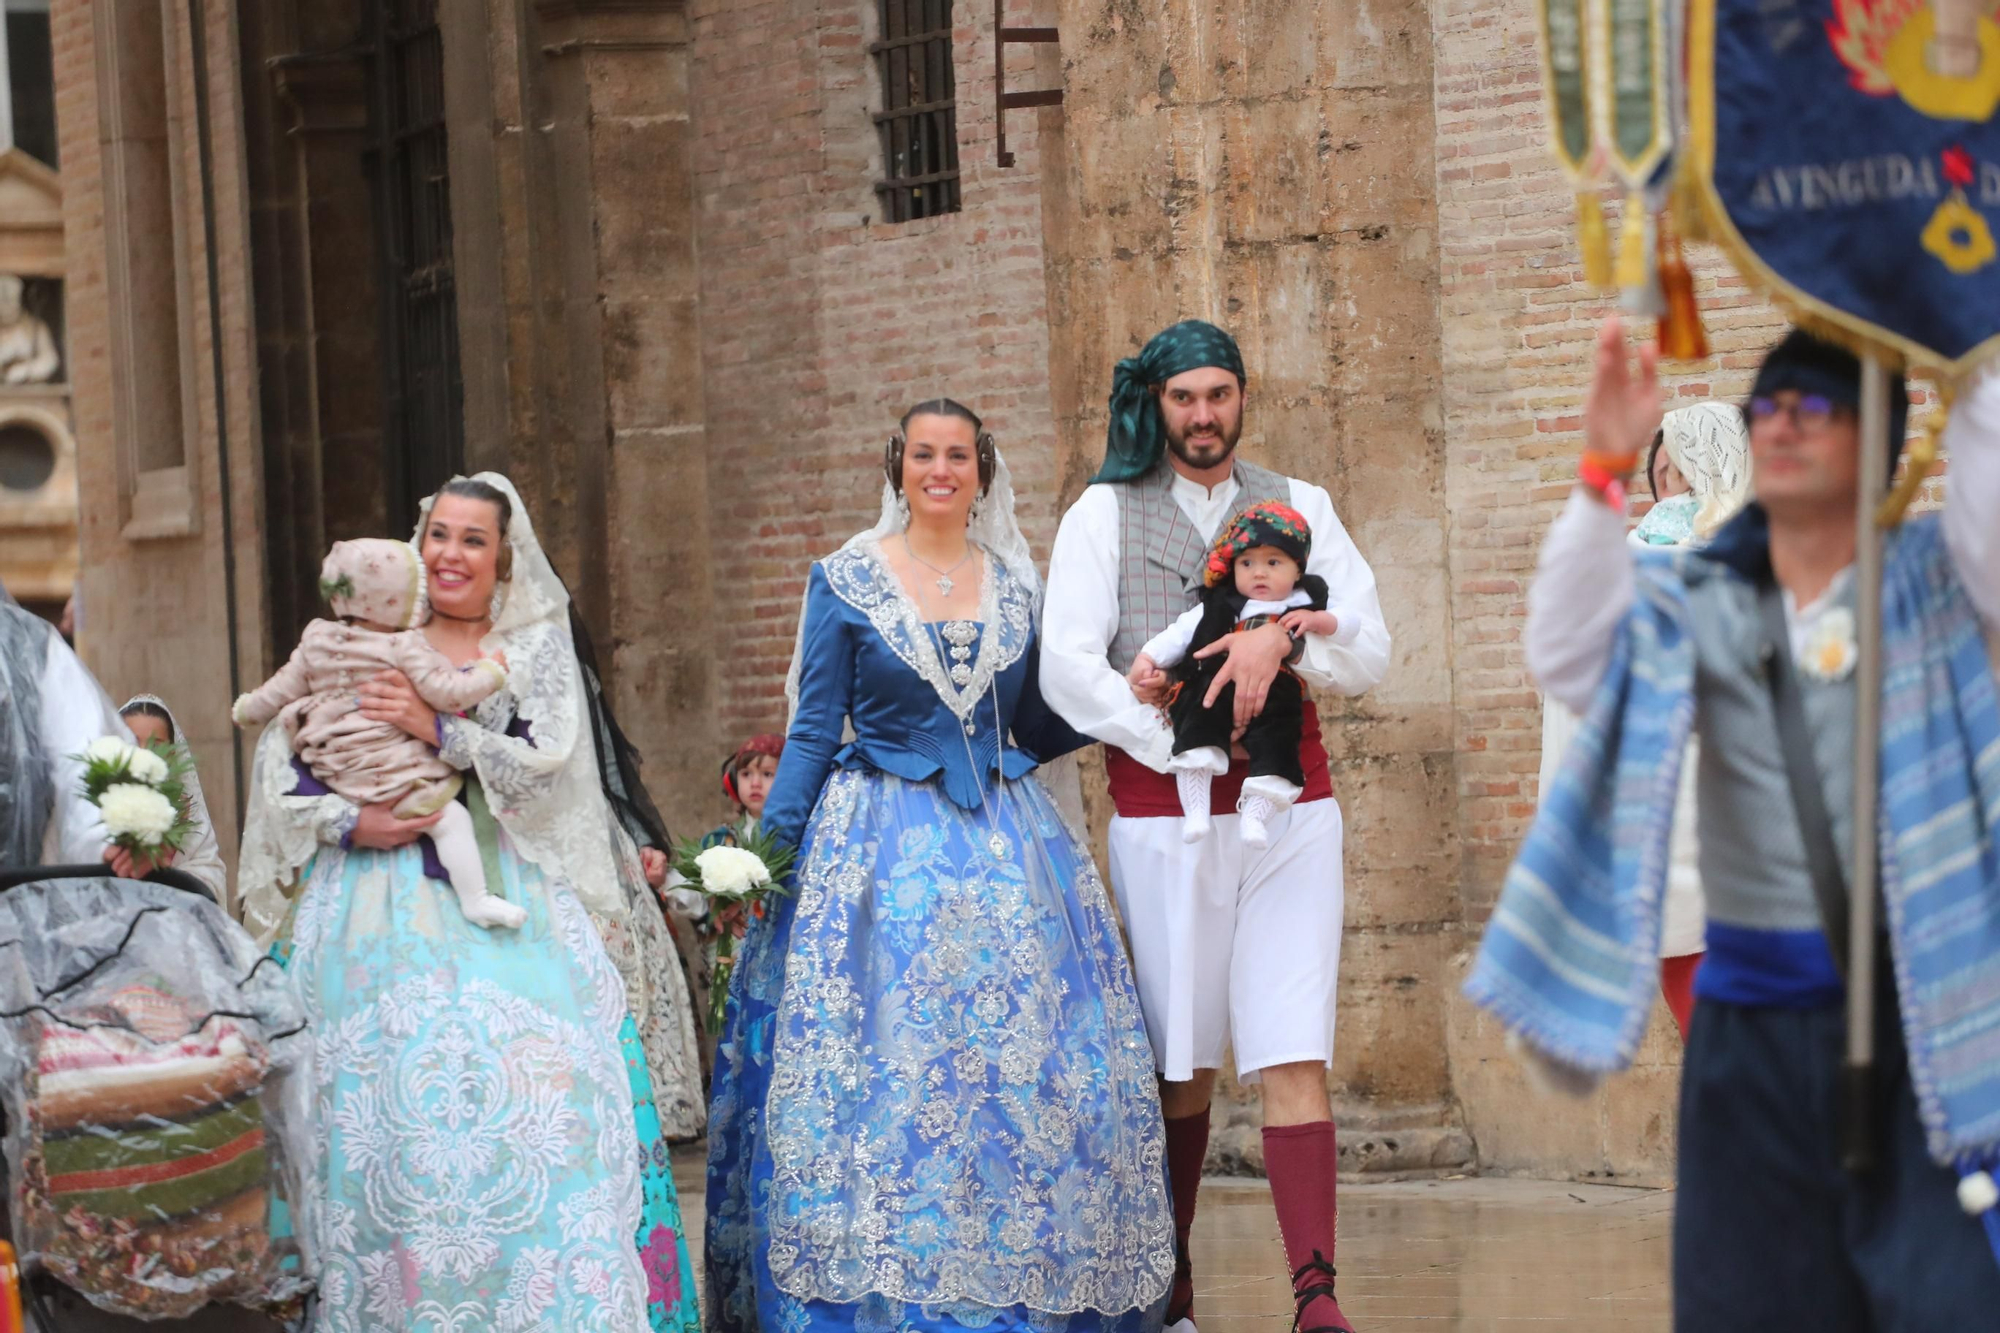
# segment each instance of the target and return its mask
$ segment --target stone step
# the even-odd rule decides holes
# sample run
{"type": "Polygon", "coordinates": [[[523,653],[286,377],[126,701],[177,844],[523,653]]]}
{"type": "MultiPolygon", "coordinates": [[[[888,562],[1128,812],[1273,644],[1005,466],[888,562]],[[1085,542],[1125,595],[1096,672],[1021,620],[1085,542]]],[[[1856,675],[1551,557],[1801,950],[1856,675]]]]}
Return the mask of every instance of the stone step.
{"type": "MultiPolygon", "coordinates": [[[[1429,1178],[1476,1170],[1474,1144],[1462,1126],[1434,1123],[1381,1126],[1359,1117],[1352,1121],[1339,1120],[1339,1163],[1342,1177],[1364,1177],[1372,1181],[1429,1178]]],[[[1263,1176],[1265,1168],[1261,1129],[1254,1123],[1236,1122],[1212,1131],[1205,1172],[1216,1175],[1263,1176]]]]}

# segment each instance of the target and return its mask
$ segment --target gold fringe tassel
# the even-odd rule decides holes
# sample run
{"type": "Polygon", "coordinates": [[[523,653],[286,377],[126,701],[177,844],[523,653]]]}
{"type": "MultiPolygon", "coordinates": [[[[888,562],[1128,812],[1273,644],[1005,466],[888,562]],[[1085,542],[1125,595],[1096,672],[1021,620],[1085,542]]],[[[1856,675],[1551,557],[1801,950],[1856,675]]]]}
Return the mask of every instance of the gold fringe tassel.
{"type": "Polygon", "coordinates": [[[1614,278],[1615,286],[1628,291],[1646,287],[1648,283],[1647,211],[1643,195],[1636,191],[1628,195],[1621,225],[1620,249],[1614,278]]]}
{"type": "Polygon", "coordinates": [[[1670,361],[1697,361],[1706,359],[1710,353],[1694,290],[1692,275],[1685,261],[1680,238],[1671,216],[1662,216],[1658,234],[1658,269],[1665,307],[1658,324],[1657,337],[1661,358],[1670,361]]]}
{"type": "Polygon", "coordinates": [[[1941,454],[1941,438],[1955,396],[1950,386],[1940,383],[1938,387],[1939,407],[1923,433],[1905,452],[1901,475],[1878,507],[1875,522],[1880,529],[1892,529],[1900,524],[1941,454]]]}
{"type": "Polygon", "coordinates": [[[1613,275],[1608,229],[1600,201],[1594,192],[1578,191],[1576,195],[1579,247],[1585,281],[1593,286],[1602,288],[1610,286],[1613,275]]]}
{"type": "Polygon", "coordinates": [[[1671,189],[1670,207],[1675,227],[1682,239],[1690,243],[1703,243],[1710,240],[1705,212],[1702,207],[1691,154],[1683,152],[1677,157],[1671,189]]]}

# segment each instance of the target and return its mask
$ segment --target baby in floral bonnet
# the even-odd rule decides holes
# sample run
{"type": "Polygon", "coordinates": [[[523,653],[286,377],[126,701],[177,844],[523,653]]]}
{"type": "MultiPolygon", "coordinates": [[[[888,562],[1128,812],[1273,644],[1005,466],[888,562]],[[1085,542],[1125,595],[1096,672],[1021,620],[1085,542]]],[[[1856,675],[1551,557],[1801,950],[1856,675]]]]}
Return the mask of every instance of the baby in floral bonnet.
{"type": "Polygon", "coordinates": [[[418,627],[428,619],[427,572],[414,546],[387,538],[336,542],[321,568],[320,589],[337,619],[311,621],[289,661],[269,681],[235,701],[233,716],[239,726],[259,725],[279,717],[289,733],[295,753],[328,789],[361,806],[393,801],[398,818],[411,819],[443,812],[429,834],[467,920],[483,927],[520,927],[525,910],[490,893],[470,812],[456,800],[464,781],[434,748],[391,723],[371,721],[359,712],[358,686],[385,670],[400,670],[427,705],[442,713],[460,713],[489,697],[505,683],[505,660],[482,658],[461,670],[431,644],[418,627]]]}

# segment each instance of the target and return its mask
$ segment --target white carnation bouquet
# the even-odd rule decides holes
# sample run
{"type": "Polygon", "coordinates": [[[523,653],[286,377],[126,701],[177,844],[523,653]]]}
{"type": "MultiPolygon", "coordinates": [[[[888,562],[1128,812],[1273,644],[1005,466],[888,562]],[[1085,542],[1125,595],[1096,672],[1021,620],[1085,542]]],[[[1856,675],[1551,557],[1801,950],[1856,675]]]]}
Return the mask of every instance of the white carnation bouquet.
{"type": "MultiPolygon", "coordinates": [[[[724,906],[741,905],[752,918],[763,918],[767,896],[790,892],[780,882],[793,866],[794,850],[762,832],[752,834],[740,829],[732,833],[735,843],[704,847],[691,840],[676,845],[672,864],[689,886],[710,898],[711,920],[724,906]]],[[[720,1032],[735,956],[736,932],[727,929],[720,931],[709,1000],[709,1032],[720,1032]]]]}
{"type": "Polygon", "coordinates": [[[158,744],[136,745],[110,734],[92,742],[80,755],[70,756],[83,764],[82,793],[97,809],[113,844],[146,861],[157,863],[167,851],[180,851],[193,830],[190,795],[186,779],[194,767],[184,746],[158,744]]]}

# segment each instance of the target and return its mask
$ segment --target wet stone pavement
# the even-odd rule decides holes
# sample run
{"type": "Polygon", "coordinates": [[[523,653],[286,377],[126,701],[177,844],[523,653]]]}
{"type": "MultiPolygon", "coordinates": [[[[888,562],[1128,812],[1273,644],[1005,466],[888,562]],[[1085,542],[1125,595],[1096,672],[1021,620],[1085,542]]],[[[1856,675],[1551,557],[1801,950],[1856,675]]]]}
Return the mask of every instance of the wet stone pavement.
{"type": "MultiPolygon", "coordinates": [[[[1342,1187],[1338,1264],[1342,1305],[1362,1333],[1670,1333],[1668,1275],[1672,1193],[1520,1180],[1464,1179],[1342,1187]]],[[[1261,1181],[1216,1178],[1204,1183],[1195,1237],[1196,1315],[1201,1333],[1289,1333],[1293,1313],[1269,1190],[1261,1181]]],[[[244,1312],[213,1310],[185,1321],[150,1325],[105,1316],[68,1300],[58,1333],[275,1333],[276,1326],[244,1312]]],[[[675,1171],[698,1272],[703,1180],[699,1150],[676,1153],[675,1171]]]]}
{"type": "MultiPolygon", "coordinates": [[[[1341,1187],[1338,1280],[1342,1305],[1361,1333],[1670,1333],[1669,1271],[1672,1192],[1522,1180],[1461,1179],[1341,1187]]],[[[1204,1182],[1195,1233],[1196,1319],[1202,1333],[1289,1333],[1293,1311],[1270,1193],[1263,1181],[1212,1178],[1204,1182]]],[[[675,1171],[693,1244],[700,1244],[700,1163],[681,1160],[675,1171]]]]}
{"type": "MultiPolygon", "coordinates": [[[[1664,1333],[1670,1331],[1669,1247],[1672,1193],[1533,1181],[1468,1179],[1341,1187],[1338,1267],[1342,1307],[1362,1333],[1664,1333]]],[[[1202,1333],[1289,1333],[1292,1313],[1281,1245],[1267,1187],[1261,1181],[1213,1180],[1204,1183],[1195,1234],[1196,1318],[1202,1333]]]]}

